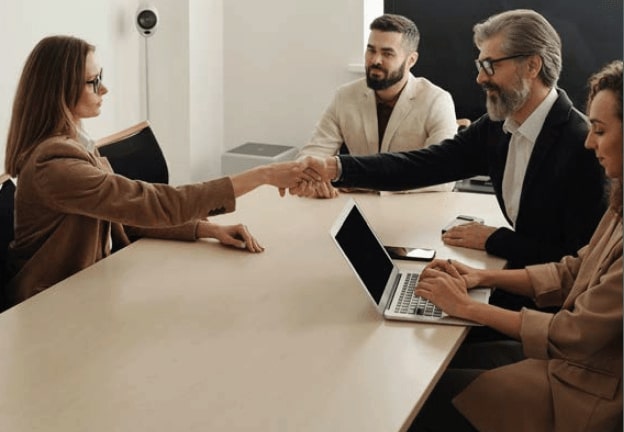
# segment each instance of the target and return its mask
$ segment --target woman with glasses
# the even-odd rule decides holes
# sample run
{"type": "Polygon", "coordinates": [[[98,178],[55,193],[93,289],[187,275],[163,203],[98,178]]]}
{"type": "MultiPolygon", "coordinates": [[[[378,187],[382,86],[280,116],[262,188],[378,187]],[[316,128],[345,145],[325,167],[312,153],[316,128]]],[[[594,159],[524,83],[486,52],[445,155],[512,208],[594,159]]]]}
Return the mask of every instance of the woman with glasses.
{"type": "Polygon", "coordinates": [[[107,89],[102,80],[102,70],[95,56],[95,47],[80,39],[66,36],[46,37],[38,43],[27,59],[16,91],[6,147],[5,168],[8,174],[18,179],[15,200],[15,238],[9,249],[7,273],[10,279],[5,287],[3,295],[6,305],[12,305],[24,300],[96,262],[129,243],[130,239],[144,236],[188,240],[200,238],[214,238],[226,245],[245,248],[251,252],[260,252],[264,249],[243,225],[222,226],[207,221],[208,216],[234,211],[237,197],[263,184],[270,184],[280,188],[280,193],[309,176],[303,173],[303,164],[288,162],[255,168],[240,174],[211,181],[177,187],[131,180],[115,174],[106,160],[100,157],[91,140],[82,128],[82,119],[99,116],[107,89]]]}
{"type": "Polygon", "coordinates": [[[611,180],[610,204],[588,245],[580,249],[577,256],[566,256],[560,262],[532,266],[517,270],[478,270],[456,262],[435,260],[422,274],[415,293],[430,300],[450,314],[489,326],[521,342],[505,341],[463,345],[421,411],[411,429],[419,431],[565,431],[622,431],[622,348],[623,328],[622,189],[623,167],[622,102],[622,61],[614,61],[589,79],[588,115],[591,126],[584,146],[592,151],[611,180]],[[477,286],[491,286],[533,298],[538,305],[562,307],[556,314],[524,309],[520,312],[505,310],[489,304],[477,305],[467,294],[467,290],[477,286]]]}

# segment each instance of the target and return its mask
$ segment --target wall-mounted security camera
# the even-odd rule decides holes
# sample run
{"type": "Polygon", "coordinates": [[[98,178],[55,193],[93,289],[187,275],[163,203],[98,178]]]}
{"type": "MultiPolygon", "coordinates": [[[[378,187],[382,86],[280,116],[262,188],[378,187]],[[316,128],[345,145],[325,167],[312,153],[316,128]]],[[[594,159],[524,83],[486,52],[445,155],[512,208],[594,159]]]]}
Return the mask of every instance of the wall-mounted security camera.
{"type": "Polygon", "coordinates": [[[137,29],[142,36],[147,37],[151,36],[155,33],[159,20],[157,11],[155,7],[149,6],[142,6],[137,10],[135,22],[137,29]]]}

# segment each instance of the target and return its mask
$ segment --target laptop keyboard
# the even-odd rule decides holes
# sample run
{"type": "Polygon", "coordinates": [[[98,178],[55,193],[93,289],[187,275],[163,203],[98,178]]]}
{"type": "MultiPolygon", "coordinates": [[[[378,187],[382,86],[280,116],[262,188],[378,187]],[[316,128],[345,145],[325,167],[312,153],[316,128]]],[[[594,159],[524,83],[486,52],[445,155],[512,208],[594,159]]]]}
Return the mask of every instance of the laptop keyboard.
{"type": "Polygon", "coordinates": [[[411,314],[433,317],[442,317],[442,310],[437,307],[432,303],[422,297],[414,295],[414,289],[420,275],[416,273],[407,273],[404,281],[394,313],[411,314]]]}

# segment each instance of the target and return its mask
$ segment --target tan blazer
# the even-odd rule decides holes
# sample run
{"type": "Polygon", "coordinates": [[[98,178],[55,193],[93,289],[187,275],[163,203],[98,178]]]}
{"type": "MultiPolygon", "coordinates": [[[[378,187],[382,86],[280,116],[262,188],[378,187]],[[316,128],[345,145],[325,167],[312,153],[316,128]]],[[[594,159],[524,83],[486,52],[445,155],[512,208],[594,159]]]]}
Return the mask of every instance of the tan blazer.
{"type": "Polygon", "coordinates": [[[44,141],[35,148],[18,177],[15,201],[15,238],[9,248],[8,273],[11,278],[4,291],[5,300],[10,304],[16,304],[106,257],[114,250],[127,245],[132,237],[145,236],[189,240],[194,240],[197,219],[232,211],[236,208],[233,187],[229,178],[179,187],[135,181],[114,174],[107,160],[89,152],[79,143],[68,138],[56,137],[44,141]]]}
{"type": "MultiPolygon", "coordinates": [[[[410,74],[406,85],[395,105],[387,125],[380,148],[379,144],[376,100],[374,91],[367,87],[365,77],[340,87],[318,123],[309,142],[301,150],[299,156],[313,155],[318,156],[335,156],[344,142],[351,155],[368,155],[380,152],[392,152],[416,150],[454,136],[457,131],[456,115],[453,100],[449,93],[422,77],[417,78],[410,74]]],[[[441,190],[451,190],[453,184],[449,184],[441,190]]]]}
{"type": "Polygon", "coordinates": [[[562,304],[562,309],[554,315],[525,308],[522,312],[521,339],[527,360],[483,373],[454,400],[455,405],[479,431],[530,431],[534,432],[611,431],[621,428],[622,414],[622,346],[623,330],[622,309],[623,299],[622,222],[610,209],[603,218],[589,244],[579,251],[578,257],[564,257],[561,262],[528,267],[529,274],[535,288],[535,298],[539,307],[562,304]]]}

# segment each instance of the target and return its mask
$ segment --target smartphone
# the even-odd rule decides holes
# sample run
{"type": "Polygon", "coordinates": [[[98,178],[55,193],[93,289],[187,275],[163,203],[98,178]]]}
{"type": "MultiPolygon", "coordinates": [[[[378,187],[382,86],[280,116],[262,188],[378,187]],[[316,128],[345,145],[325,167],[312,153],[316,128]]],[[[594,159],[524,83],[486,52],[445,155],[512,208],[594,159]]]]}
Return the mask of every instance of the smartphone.
{"type": "Polygon", "coordinates": [[[412,260],[417,261],[431,261],[435,256],[436,252],[434,249],[422,248],[402,247],[392,246],[384,246],[384,247],[392,259],[412,260]]]}
{"type": "Polygon", "coordinates": [[[481,218],[465,215],[458,215],[441,230],[443,234],[448,230],[455,226],[475,222],[482,224],[484,223],[484,220],[481,218]]]}

